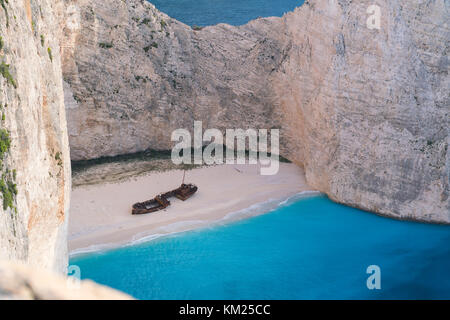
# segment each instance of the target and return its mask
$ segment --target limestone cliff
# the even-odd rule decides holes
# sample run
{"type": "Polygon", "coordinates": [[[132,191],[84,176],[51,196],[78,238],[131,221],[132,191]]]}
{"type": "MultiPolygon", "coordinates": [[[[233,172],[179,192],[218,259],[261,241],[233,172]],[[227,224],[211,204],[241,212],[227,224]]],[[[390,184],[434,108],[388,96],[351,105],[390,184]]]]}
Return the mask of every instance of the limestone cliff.
{"type": "Polygon", "coordinates": [[[99,2],[80,0],[65,2],[65,19],[61,19],[66,103],[72,159],[80,160],[133,152],[149,148],[166,149],[171,148],[170,133],[177,128],[191,128],[194,120],[202,120],[208,128],[281,128],[282,154],[305,168],[308,183],[339,202],[399,218],[409,218],[438,222],[450,222],[449,183],[450,157],[449,144],[449,78],[448,73],[449,1],[376,0],[382,12],[380,30],[366,28],[367,10],[375,1],[325,0],[306,1],[304,5],[281,18],[258,19],[238,28],[222,24],[195,30],[165,15],[143,0],[107,0],[99,2]]]}
{"type": "MultiPolygon", "coordinates": [[[[149,2],[137,0],[126,1],[110,0],[100,1],[66,1],[69,24],[64,22],[63,49],[63,70],[65,81],[66,103],[72,159],[77,160],[130,153],[147,149],[170,149],[172,145],[170,139],[172,130],[185,127],[192,129],[194,119],[202,120],[205,127],[222,129],[232,127],[278,127],[282,124],[279,115],[274,114],[277,98],[269,80],[270,75],[285,56],[279,49],[283,45],[276,40],[267,38],[267,34],[276,31],[271,20],[261,20],[259,24],[237,28],[226,25],[206,28],[201,31],[196,31],[156,10],[149,2]]],[[[276,27],[281,32],[281,25],[276,27]]]]}
{"type": "Polygon", "coordinates": [[[67,264],[67,220],[71,175],[63,92],[60,53],[57,30],[58,26],[54,13],[54,0],[0,0],[0,95],[1,137],[0,166],[1,170],[0,193],[0,259],[15,259],[24,261],[32,265],[63,272],[67,264]]]}
{"type": "Polygon", "coordinates": [[[448,26],[450,5],[449,1],[376,1],[381,10],[380,30],[366,28],[367,9],[374,1],[312,1],[284,18],[288,36],[292,49],[273,82],[282,101],[281,108],[285,117],[295,161],[303,164],[310,185],[328,194],[332,199],[349,205],[400,218],[450,223],[449,181],[450,177],[450,85],[448,52],[450,35],[448,26]]]}

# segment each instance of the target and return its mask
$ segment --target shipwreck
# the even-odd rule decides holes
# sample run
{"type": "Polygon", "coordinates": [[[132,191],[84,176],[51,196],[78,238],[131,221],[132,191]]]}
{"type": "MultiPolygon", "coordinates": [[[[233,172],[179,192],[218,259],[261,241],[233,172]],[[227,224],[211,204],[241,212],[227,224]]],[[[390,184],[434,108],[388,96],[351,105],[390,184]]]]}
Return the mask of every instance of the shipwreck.
{"type": "Polygon", "coordinates": [[[146,214],[162,210],[170,206],[171,205],[170,198],[175,197],[183,201],[185,201],[197,192],[198,188],[195,184],[185,184],[183,175],[183,181],[180,187],[171,191],[158,195],[154,198],[150,200],[144,202],[136,203],[132,206],[132,214],[137,215],[146,214]]]}

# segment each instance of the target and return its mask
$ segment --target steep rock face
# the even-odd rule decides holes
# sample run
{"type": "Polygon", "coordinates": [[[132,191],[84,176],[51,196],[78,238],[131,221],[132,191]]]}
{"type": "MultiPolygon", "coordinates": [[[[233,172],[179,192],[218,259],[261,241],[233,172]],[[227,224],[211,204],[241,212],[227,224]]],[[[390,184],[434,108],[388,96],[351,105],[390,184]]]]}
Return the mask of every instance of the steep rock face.
{"type": "Polygon", "coordinates": [[[205,128],[281,128],[282,154],[305,168],[308,183],[339,202],[395,217],[450,223],[449,184],[449,121],[448,32],[449,1],[376,1],[381,10],[380,30],[366,28],[367,10],[373,1],[320,0],[308,1],[301,7],[281,18],[258,19],[238,28],[222,24],[196,31],[156,10],[152,5],[142,0],[108,0],[97,3],[82,1],[66,1],[66,13],[69,23],[63,23],[63,68],[72,159],[79,160],[139,151],[148,148],[171,149],[170,134],[176,128],[192,128],[193,120],[202,120],[205,128]]]}
{"type": "Polygon", "coordinates": [[[0,33],[1,45],[0,53],[1,73],[0,78],[1,132],[1,179],[0,186],[2,199],[0,209],[0,259],[15,259],[24,261],[32,265],[63,272],[67,264],[67,228],[71,174],[65,114],[57,25],[54,13],[54,1],[46,0],[0,0],[0,33]]]}
{"type": "Polygon", "coordinates": [[[409,218],[427,221],[450,222],[449,180],[450,162],[449,150],[450,86],[448,53],[449,35],[449,1],[377,1],[381,10],[380,30],[366,28],[367,10],[373,1],[312,1],[284,18],[293,48],[274,82],[286,116],[288,135],[298,144],[293,159],[304,165],[308,183],[339,202],[399,218],[409,218]]]}

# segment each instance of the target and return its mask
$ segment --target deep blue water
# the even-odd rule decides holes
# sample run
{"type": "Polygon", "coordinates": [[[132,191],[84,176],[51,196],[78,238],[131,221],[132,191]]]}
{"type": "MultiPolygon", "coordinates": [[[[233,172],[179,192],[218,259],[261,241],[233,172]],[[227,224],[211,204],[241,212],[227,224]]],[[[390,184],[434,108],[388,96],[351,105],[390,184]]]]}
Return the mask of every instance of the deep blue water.
{"type": "Polygon", "coordinates": [[[242,25],[253,19],[260,17],[281,16],[285,13],[293,10],[297,7],[302,5],[305,0],[194,0],[152,0],[148,2],[152,2],[159,10],[180,21],[188,25],[206,26],[221,23],[227,23],[233,25],[242,25]]]}
{"type": "Polygon", "coordinates": [[[174,235],[135,246],[73,258],[70,263],[80,266],[82,276],[124,291],[140,299],[441,299],[450,299],[450,227],[392,220],[334,203],[322,195],[297,201],[267,214],[226,225],[174,235]],[[369,265],[378,265],[381,269],[381,290],[368,290],[366,284],[367,277],[366,270],[369,265]]]}

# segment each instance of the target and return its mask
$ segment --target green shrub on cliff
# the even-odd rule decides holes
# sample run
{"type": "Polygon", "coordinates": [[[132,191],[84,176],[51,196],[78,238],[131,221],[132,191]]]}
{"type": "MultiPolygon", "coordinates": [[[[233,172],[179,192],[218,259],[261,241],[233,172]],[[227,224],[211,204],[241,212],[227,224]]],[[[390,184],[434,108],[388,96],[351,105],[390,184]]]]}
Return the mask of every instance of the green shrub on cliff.
{"type": "Polygon", "coordinates": [[[99,47],[104,49],[108,49],[113,47],[113,44],[111,43],[99,43],[99,47]]]}
{"type": "Polygon", "coordinates": [[[47,49],[47,51],[51,62],[52,61],[53,61],[52,51],[50,47],[47,49]]]}
{"type": "Polygon", "coordinates": [[[6,80],[9,84],[10,84],[15,88],[17,88],[17,85],[15,81],[10,73],[9,69],[9,65],[4,62],[6,61],[2,61],[2,62],[0,65],[0,73],[6,80]]]}
{"type": "Polygon", "coordinates": [[[3,159],[6,152],[7,153],[9,151],[11,144],[10,136],[9,132],[5,129],[0,129],[0,159],[3,159]]]}
{"type": "Polygon", "coordinates": [[[152,48],[158,48],[158,44],[155,42],[152,43],[152,44],[143,48],[143,49],[146,53],[152,48]]]}
{"type": "Polygon", "coordinates": [[[9,177],[5,177],[5,174],[0,181],[0,192],[2,193],[3,201],[3,210],[7,210],[8,208],[15,209],[14,204],[14,199],[18,192],[17,190],[17,186],[9,177]]]}
{"type": "Polygon", "coordinates": [[[61,152],[57,152],[55,155],[55,159],[57,162],[58,166],[62,167],[63,165],[63,161],[61,157],[62,156],[61,152]]]}
{"type": "Polygon", "coordinates": [[[151,20],[147,18],[144,18],[141,22],[140,24],[150,25],[151,20]]]}
{"type": "Polygon", "coordinates": [[[5,3],[8,4],[9,2],[9,0],[0,0],[0,3],[2,7],[5,11],[7,11],[5,3]]]}
{"type": "Polygon", "coordinates": [[[7,1],[9,0],[0,0],[0,4],[3,9],[4,9],[6,17],[6,26],[9,27],[9,19],[8,12],[6,6],[6,4],[10,3],[7,1]]]}
{"type": "MultiPolygon", "coordinates": [[[[17,186],[14,182],[17,174],[16,170],[10,171],[6,167],[6,171],[2,175],[0,182],[0,193],[2,194],[3,206],[3,210],[7,210],[9,208],[16,210],[14,204],[15,198],[18,192],[17,186]]],[[[5,129],[0,129],[0,157],[1,169],[3,172],[3,160],[7,152],[9,152],[11,146],[10,133],[5,129]]]]}

